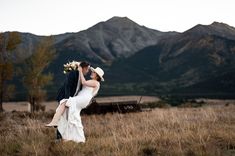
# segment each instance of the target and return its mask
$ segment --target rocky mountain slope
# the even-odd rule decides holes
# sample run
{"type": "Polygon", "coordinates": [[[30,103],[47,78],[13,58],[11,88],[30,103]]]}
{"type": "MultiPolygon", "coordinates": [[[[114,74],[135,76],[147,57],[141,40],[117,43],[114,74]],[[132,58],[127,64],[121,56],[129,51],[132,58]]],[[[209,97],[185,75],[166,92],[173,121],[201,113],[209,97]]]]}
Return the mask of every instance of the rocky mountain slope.
{"type": "MultiPolygon", "coordinates": [[[[188,93],[193,94],[212,94],[216,95],[220,93],[224,95],[235,91],[235,79],[233,79],[235,64],[235,28],[223,23],[215,22],[209,25],[198,25],[182,33],[172,32],[163,32],[147,28],[139,25],[126,17],[114,17],[104,22],[101,22],[83,31],[75,33],[68,33],[54,36],[55,40],[55,47],[57,51],[57,57],[51,64],[47,70],[54,74],[54,85],[47,89],[51,97],[55,96],[57,89],[63,82],[64,76],[62,72],[64,63],[73,60],[87,60],[94,66],[101,66],[105,71],[105,77],[106,81],[102,86],[100,93],[101,95],[130,94],[166,94],[170,93],[175,94],[184,94],[188,93]]],[[[21,51],[16,51],[11,57],[16,62],[22,61],[31,55],[36,44],[45,37],[26,33],[22,33],[22,38],[21,51]]]]}
{"type": "Polygon", "coordinates": [[[228,75],[233,75],[230,73],[235,71],[235,29],[225,24],[219,23],[213,23],[207,26],[199,25],[183,33],[161,40],[154,46],[147,47],[128,58],[124,60],[115,62],[109,70],[113,72],[108,72],[107,76],[113,83],[128,82],[129,84],[129,90],[138,90],[138,86],[132,84],[135,82],[141,86],[147,92],[159,93],[168,92],[172,92],[177,93],[182,91],[185,93],[200,93],[204,90],[212,94],[216,92],[219,93],[231,92],[231,85],[235,87],[235,80],[231,78],[230,82],[228,75]],[[118,75],[123,75],[120,79],[115,79],[118,75]],[[213,87],[213,85],[217,85],[217,87],[213,87]],[[195,86],[197,89],[194,90],[195,86]],[[198,85],[203,84],[205,85],[198,85]]]}
{"type": "MultiPolygon", "coordinates": [[[[101,63],[109,63],[118,58],[124,57],[125,58],[130,56],[136,52],[148,46],[156,44],[162,38],[176,34],[176,32],[161,32],[156,30],[150,29],[144,26],[141,26],[126,17],[114,17],[104,22],[101,22],[91,27],[86,30],[75,33],[67,33],[53,36],[55,40],[55,46],[59,56],[62,53],[72,53],[78,56],[93,62],[93,61],[101,63]]],[[[22,39],[22,43],[16,51],[14,52],[13,59],[15,62],[19,62],[32,55],[34,49],[37,43],[46,36],[37,36],[32,34],[26,33],[21,33],[22,39]]],[[[77,58],[65,57],[64,58],[64,54],[62,58],[65,61],[77,58]]]]}

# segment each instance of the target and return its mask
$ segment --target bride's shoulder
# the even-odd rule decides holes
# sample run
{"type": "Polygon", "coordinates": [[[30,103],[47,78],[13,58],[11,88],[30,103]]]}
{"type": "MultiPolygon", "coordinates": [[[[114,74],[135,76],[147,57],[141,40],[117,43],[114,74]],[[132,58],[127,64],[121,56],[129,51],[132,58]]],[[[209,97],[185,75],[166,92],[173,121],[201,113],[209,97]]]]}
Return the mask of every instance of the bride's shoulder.
{"type": "Polygon", "coordinates": [[[96,80],[87,80],[89,81],[95,85],[96,87],[100,86],[100,83],[96,80]]]}

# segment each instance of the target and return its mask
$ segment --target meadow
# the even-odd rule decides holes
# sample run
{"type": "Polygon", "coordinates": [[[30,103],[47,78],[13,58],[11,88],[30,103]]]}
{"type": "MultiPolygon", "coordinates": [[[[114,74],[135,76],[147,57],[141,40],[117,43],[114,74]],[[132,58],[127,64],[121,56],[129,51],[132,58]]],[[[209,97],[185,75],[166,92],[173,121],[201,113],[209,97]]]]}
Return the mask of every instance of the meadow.
{"type": "Polygon", "coordinates": [[[160,155],[184,155],[188,156],[199,155],[206,155],[217,156],[221,155],[230,156],[235,155],[235,104],[207,105],[196,108],[181,108],[177,107],[163,108],[155,108],[150,111],[124,114],[112,113],[101,115],[82,115],[82,119],[86,138],[86,143],[60,142],[55,142],[55,129],[44,127],[45,123],[49,123],[54,111],[40,112],[33,114],[27,112],[21,111],[5,112],[0,114],[0,152],[2,156],[9,155],[26,155],[51,156],[55,155],[62,156],[66,155],[93,156],[115,156],[160,155]]]}

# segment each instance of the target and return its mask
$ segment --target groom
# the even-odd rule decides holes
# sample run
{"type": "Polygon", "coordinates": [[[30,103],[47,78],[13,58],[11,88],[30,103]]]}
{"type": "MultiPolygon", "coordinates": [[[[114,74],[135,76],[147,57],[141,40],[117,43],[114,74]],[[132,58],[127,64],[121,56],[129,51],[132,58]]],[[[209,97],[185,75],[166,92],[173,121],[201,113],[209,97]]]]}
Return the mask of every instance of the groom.
{"type": "MultiPolygon", "coordinates": [[[[58,91],[57,97],[56,100],[57,100],[59,104],[64,102],[64,101],[70,97],[73,97],[77,95],[82,88],[82,85],[80,80],[79,71],[77,70],[71,70],[66,76],[66,78],[63,85],[58,91]]],[[[82,71],[85,76],[89,71],[89,68],[90,64],[84,61],[85,62],[81,62],[80,65],[82,67],[82,71]]],[[[58,139],[62,139],[62,137],[57,128],[57,132],[56,137],[58,139]]]]}

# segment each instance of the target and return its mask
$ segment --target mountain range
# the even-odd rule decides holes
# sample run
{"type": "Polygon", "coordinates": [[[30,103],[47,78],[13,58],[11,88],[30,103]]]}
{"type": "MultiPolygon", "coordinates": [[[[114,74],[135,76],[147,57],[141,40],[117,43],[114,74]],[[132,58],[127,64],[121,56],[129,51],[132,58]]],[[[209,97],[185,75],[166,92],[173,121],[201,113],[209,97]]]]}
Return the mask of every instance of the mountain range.
{"type": "MultiPolygon", "coordinates": [[[[54,36],[57,55],[47,70],[54,74],[54,85],[47,88],[50,97],[55,96],[57,89],[63,82],[64,76],[62,72],[64,63],[74,60],[86,60],[94,66],[101,66],[105,71],[105,81],[102,86],[101,95],[149,94],[147,95],[171,94],[191,95],[208,96],[235,97],[235,40],[235,28],[224,23],[215,22],[209,25],[198,25],[182,33],[176,32],[163,32],[145,27],[138,24],[126,17],[114,17],[104,22],[101,22],[91,27],[86,30],[75,33],[67,33],[54,36]]],[[[16,63],[20,63],[33,54],[33,50],[39,41],[46,37],[44,36],[38,36],[28,33],[21,33],[22,38],[22,42],[10,57],[16,63]]]]}

